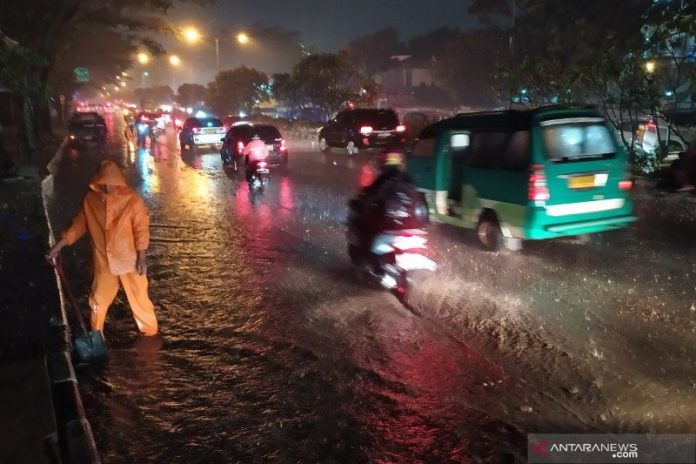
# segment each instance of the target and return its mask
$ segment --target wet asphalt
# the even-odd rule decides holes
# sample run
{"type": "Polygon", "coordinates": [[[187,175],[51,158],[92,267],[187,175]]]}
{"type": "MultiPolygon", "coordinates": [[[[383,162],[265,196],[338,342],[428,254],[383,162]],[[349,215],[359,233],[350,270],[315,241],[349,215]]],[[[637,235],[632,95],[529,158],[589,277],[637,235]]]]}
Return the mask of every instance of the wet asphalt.
{"type": "MultiPolygon", "coordinates": [[[[78,370],[85,402],[103,462],[525,462],[528,431],[693,431],[695,381],[692,349],[696,341],[693,306],[696,265],[691,238],[696,227],[690,214],[673,216],[647,193],[636,209],[647,218],[666,216],[654,226],[644,220],[632,229],[594,237],[586,243],[562,241],[529,244],[523,252],[491,254],[479,250],[472,233],[440,225],[433,226],[433,251],[442,271],[417,291],[408,307],[372,284],[348,262],[344,233],[347,202],[359,186],[368,184],[375,174],[374,155],[368,151],[351,158],[339,149],[323,156],[309,140],[289,139],[290,162],[286,172],[274,171],[265,193],[251,197],[244,182],[223,172],[219,154],[212,151],[182,156],[172,133],[144,149],[128,150],[119,115],[108,118],[111,138],[103,154],[94,148],[66,149],[55,159],[48,207],[54,230],[66,227],[99,160],[108,157],[121,164],[131,185],[143,196],[151,212],[150,287],[162,334],[154,340],[139,337],[123,294],[110,310],[105,331],[110,352],[107,362],[78,370]]],[[[90,284],[88,244],[84,240],[66,254],[74,288],[85,296],[90,284]]],[[[693,201],[666,199],[671,204],[693,209],[693,201]]]]}

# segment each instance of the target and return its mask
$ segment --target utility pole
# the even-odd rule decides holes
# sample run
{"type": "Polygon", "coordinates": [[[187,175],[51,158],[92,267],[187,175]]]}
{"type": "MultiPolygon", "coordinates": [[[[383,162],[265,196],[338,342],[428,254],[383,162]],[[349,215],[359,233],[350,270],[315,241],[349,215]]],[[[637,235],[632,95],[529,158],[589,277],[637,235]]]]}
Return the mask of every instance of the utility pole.
{"type": "MultiPolygon", "coordinates": [[[[512,69],[514,65],[514,34],[515,28],[516,6],[516,0],[512,0],[512,4],[511,27],[509,37],[509,68],[512,69]]],[[[509,89],[508,108],[512,110],[512,89],[509,89]]]]}
{"type": "Polygon", "coordinates": [[[218,74],[220,71],[220,65],[219,46],[219,38],[216,37],[215,40],[216,63],[216,69],[218,74]]]}

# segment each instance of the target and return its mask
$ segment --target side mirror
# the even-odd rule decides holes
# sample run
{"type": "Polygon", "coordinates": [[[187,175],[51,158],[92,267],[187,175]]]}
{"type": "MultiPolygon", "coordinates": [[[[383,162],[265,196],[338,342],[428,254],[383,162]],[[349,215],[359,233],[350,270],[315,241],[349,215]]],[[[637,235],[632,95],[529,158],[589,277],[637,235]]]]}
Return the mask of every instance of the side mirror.
{"type": "Polygon", "coordinates": [[[219,140],[222,142],[225,142],[226,140],[226,139],[224,136],[223,138],[219,140]]]}

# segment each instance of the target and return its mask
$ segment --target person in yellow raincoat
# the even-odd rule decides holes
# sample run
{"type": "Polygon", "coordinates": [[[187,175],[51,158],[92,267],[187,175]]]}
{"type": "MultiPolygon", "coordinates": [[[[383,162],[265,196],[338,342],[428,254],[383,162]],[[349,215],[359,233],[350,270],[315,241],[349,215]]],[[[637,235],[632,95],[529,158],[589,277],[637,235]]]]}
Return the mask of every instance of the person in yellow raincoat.
{"type": "Polygon", "coordinates": [[[113,161],[101,161],[97,172],[89,185],[90,189],[83,199],[81,207],[70,226],[63,234],[61,240],[52,247],[47,256],[51,260],[55,259],[65,246],[71,245],[88,232],[91,236],[94,277],[89,302],[91,310],[91,329],[103,332],[107,311],[117,294],[120,285],[124,290],[139,330],[148,337],[158,333],[158,325],[153,305],[147,293],[148,283],[146,275],[146,253],[149,243],[149,214],[142,198],[128,186],[120,169],[113,161]]]}

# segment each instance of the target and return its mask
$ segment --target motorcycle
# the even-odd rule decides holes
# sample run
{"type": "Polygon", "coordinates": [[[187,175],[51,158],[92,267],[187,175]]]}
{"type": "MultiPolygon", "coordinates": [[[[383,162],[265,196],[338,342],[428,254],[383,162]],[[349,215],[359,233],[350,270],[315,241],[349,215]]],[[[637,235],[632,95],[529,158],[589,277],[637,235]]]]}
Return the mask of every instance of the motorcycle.
{"type": "Polygon", "coordinates": [[[347,230],[348,253],[352,263],[367,270],[368,274],[381,286],[403,299],[411,288],[417,285],[420,280],[428,274],[437,271],[437,264],[427,256],[428,242],[428,234],[424,227],[427,223],[428,209],[423,197],[414,202],[407,201],[399,207],[386,209],[385,215],[376,234],[366,233],[366,224],[364,207],[360,199],[354,199],[349,202],[348,231],[347,230]]]}
{"type": "Polygon", "coordinates": [[[247,166],[247,179],[249,186],[249,191],[252,192],[257,191],[261,194],[270,181],[270,171],[268,167],[268,163],[265,161],[259,161],[247,166]]]}

